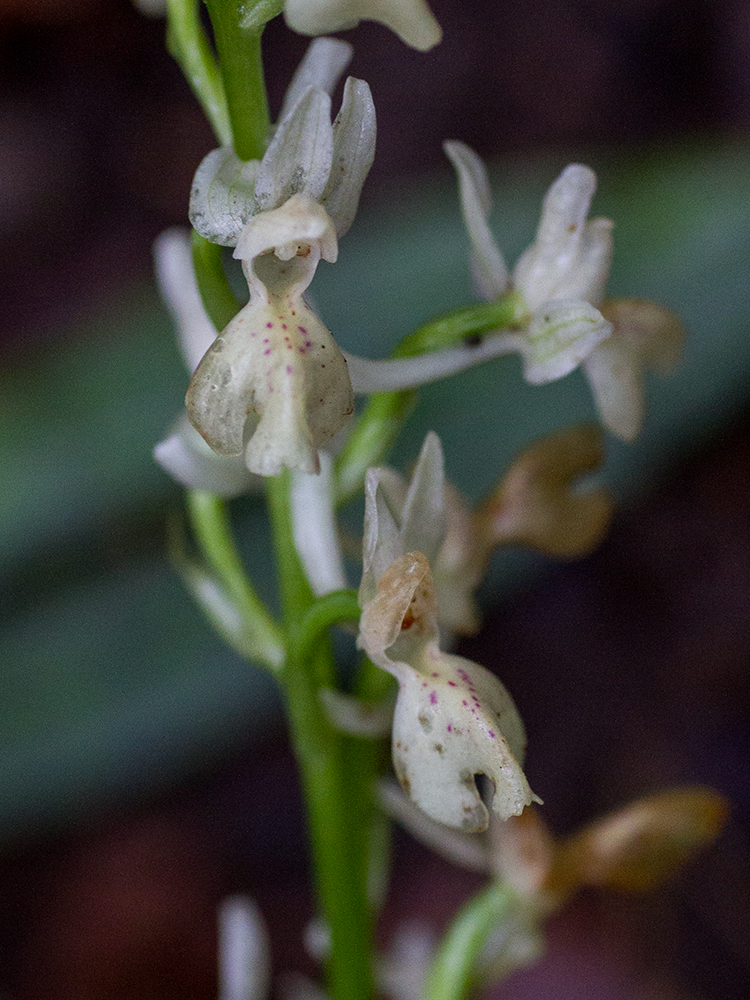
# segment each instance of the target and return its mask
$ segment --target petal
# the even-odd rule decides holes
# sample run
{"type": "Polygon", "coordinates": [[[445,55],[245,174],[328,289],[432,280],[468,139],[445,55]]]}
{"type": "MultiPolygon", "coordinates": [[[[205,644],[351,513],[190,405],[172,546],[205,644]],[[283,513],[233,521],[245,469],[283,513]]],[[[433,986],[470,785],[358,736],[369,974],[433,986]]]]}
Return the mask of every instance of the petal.
{"type": "Polygon", "coordinates": [[[717,837],[728,819],[729,805],[726,799],[712,789],[697,786],[673,789],[638,801],[589,825],[566,840],[561,847],[550,882],[550,888],[571,890],[581,884],[603,886],[629,891],[643,891],[666,880],[694,854],[717,837]]]}
{"type": "Polygon", "coordinates": [[[320,698],[329,719],[339,730],[350,735],[378,738],[389,734],[392,726],[394,700],[390,697],[376,703],[364,701],[356,697],[331,688],[320,688],[320,698]]]}
{"type": "Polygon", "coordinates": [[[355,27],[361,19],[372,20],[384,24],[399,35],[406,44],[423,51],[430,49],[439,42],[442,36],[441,29],[424,0],[286,0],[284,10],[286,22],[292,30],[309,35],[323,35],[355,27]]]}
{"type": "Polygon", "coordinates": [[[612,336],[596,347],[583,364],[593,393],[595,402],[605,425],[622,440],[631,441],[637,436],[642,423],[644,411],[644,395],[643,378],[646,368],[654,368],[667,375],[679,359],[684,339],[684,329],[681,322],[675,314],[651,302],[625,299],[608,301],[603,307],[614,328],[612,336]]]}
{"type": "Polygon", "coordinates": [[[205,157],[196,171],[191,191],[189,211],[190,222],[199,234],[211,242],[226,246],[234,246],[243,227],[253,213],[255,179],[258,171],[259,161],[240,161],[232,147],[226,146],[214,150],[205,157]]]}
{"type": "Polygon", "coordinates": [[[349,229],[355,217],[362,188],[374,158],[376,138],[376,115],[370,89],[367,83],[350,77],[346,81],[341,109],[333,125],[333,144],[332,165],[328,182],[320,199],[333,221],[339,238],[349,229]]]}
{"type": "Polygon", "coordinates": [[[178,341],[189,370],[193,371],[204,354],[216,337],[217,332],[206,313],[198,288],[193,267],[189,232],[176,226],[163,232],[156,240],[153,248],[156,277],[160,293],[177,327],[178,341]]]}
{"type": "Polygon", "coordinates": [[[494,786],[493,810],[503,819],[520,814],[534,799],[519,763],[525,741],[522,724],[509,694],[499,680],[482,667],[461,657],[441,653],[435,644],[426,655],[422,670],[409,672],[401,681],[394,718],[393,741],[394,769],[404,790],[427,815],[448,826],[473,831],[486,829],[489,815],[476,787],[475,776],[484,773],[494,786]]]}
{"type": "Polygon", "coordinates": [[[333,150],[333,137],[331,121],[331,100],[328,94],[311,87],[298,100],[291,114],[281,121],[258,169],[254,190],[254,212],[265,212],[278,207],[297,193],[314,201],[318,200],[328,181],[331,170],[333,150]]]}
{"type": "Polygon", "coordinates": [[[321,257],[331,263],[337,259],[337,242],[332,222],[323,208],[313,200],[297,193],[279,208],[256,215],[244,227],[239,237],[233,256],[243,261],[245,275],[248,281],[251,298],[259,302],[273,296],[298,297],[305,291],[311,281],[321,257]]]}
{"type": "Polygon", "coordinates": [[[347,586],[337,532],[333,502],[333,485],[332,481],[333,461],[329,452],[320,452],[320,475],[312,476],[297,469],[293,472],[290,495],[290,508],[295,544],[314,594],[320,596],[347,586]]]}
{"type": "Polygon", "coordinates": [[[154,458],[172,477],[187,488],[201,490],[220,496],[234,497],[260,488],[261,480],[248,471],[241,459],[220,455],[214,452],[190,423],[187,416],[183,412],[174,432],[154,447],[154,458]]]}
{"type": "Polygon", "coordinates": [[[519,816],[510,818],[507,823],[492,822],[490,826],[489,837],[491,845],[492,867],[499,880],[510,885],[520,898],[539,900],[540,892],[552,869],[555,850],[554,839],[539,810],[532,808],[526,810],[519,816]]]}
{"type": "Polygon", "coordinates": [[[421,552],[401,554],[378,578],[375,596],[363,605],[358,646],[365,650],[374,663],[396,676],[400,683],[413,672],[412,663],[422,659],[426,644],[437,641],[439,634],[436,613],[436,604],[428,561],[421,552]]]}
{"type": "Polygon", "coordinates": [[[310,43],[302,60],[298,66],[287,89],[279,117],[280,123],[294,110],[295,106],[308,87],[313,87],[331,96],[341,76],[349,64],[353,55],[353,47],[343,40],[331,38],[316,38],[310,43]]]}
{"type": "Polygon", "coordinates": [[[491,870],[489,846],[486,838],[447,827],[429,817],[408,798],[397,782],[391,779],[383,779],[377,783],[377,799],[384,812],[403,826],[421,843],[453,863],[469,870],[486,873],[491,870]]]}
{"type": "Polygon", "coordinates": [[[491,195],[484,164],[478,155],[462,142],[448,141],[443,144],[443,149],[451,161],[458,175],[462,212],[471,245],[471,265],[475,288],[479,297],[488,301],[498,298],[506,291],[509,276],[504,259],[492,235],[487,222],[491,207],[491,195]]]}
{"type": "Polygon", "coordinates": [[[396,508],[389,501],[389,494],[397,497],[402,492],[399,486],[403,485],[403,495],[407,487],[391,469],[369,468],[365,478],[365,507],[363,549],[363,572],[359,590],[359,603],[362,608],[375,597],[377,583],[390,565],[404,554],[400,536],[400,523],[395,518],[400,515],[401,501],[396,508]],[[382,484],[391,480],[387,490],[382,484]]]}
{"type": "Polygon", "coordinates": [[[563,301],[547,301],[535,312],[523,337],[518,343],[524,359],[524,374],[527,381],[533,384],[542,384],[556,380],[570,373],[604,340],[612,333],[612,325],[589,303],[582,301],[563,301]]]}
{"type": "Polygon", "coordinates": [[[486,553],[499,544],[526,545],[558,558],[577,558],[590,553],[601,541],[608,528],[613,511],[613,500],[604,488],[583,492],[577,488],[576,479],[599,468],[604,460],[603,434],[598,426],[582,424],[574,426],[540,440],[524,451],[514,462],[498,488],[480,507],[475,516],[475,531],[486,553]]]}
{"type": "Polygon", "coordinates": [[[513,277],[515,287],[522,291],[531,310],[548,300],[569,297],[557,288],[574,265],[579,248],[588,211],[596,186],[596,177],[592,170],[580,164],[570,164],[561,174],[547,192],[535,241],[525,252],[517,263],[513,277]]]}
{"type": "Polygon", "coordinates": [[[582,299],[599,308],[604,294],[613,255],[612,221],[604,218],[596,218],[586,223],[579,247],[575,265],[564,279],[558,285],[555,291],[555,297],[563,299],[582,299]]]}
{"type": "Polygon", "coordinates": [[[219,1000],[266,1000],[270,988],[271,972],[270,953],[268,935],[260,912],[254,902],[247,896],[232,896],[224,900],[219,907],[219,1000]]]}
{"type": "Polygon", "coordinates": [[[286,303],[249,302],[214,343],[193,375],[186,398],[189,419],[215,452],[225,455],[245,454],[247,468],[261,475],[277,475],[284,466],[315,474],[319,469],[317,448],[326,443],[344,425],[354,409],[346,363],[333,338],[302,300],[289,299],[286,303]],[[246,427],[251,412],[261,417],[248,442],[246,427]]]}
{"type": "Polygon", "coordinates": [[[474,635],[480,627],[480,618],[474,594],[481,580],[486,560],[485,554],[477,544],[471,512],[465,499],[450,482],[445,482],[446,536],[435,561],[431,563],[438,605],[438,617],[441,627],[451,633],[456,632],[462,635],[474,635]]]}
{"type": "Polygon", "coordinates": [[[444,461],[441,441],[436,433],[427,432],[412,478],[401,513],[401,537],[402,551],[421,551],[430,562],[435,559],[444,540],[446,529],[444,461]]]}
{"type": "Polygon", "coordinates": [[[442,446],[437,435],[430,431],[426,437],[409,487],[394,470],[383,468],[369,468],[365,483],[365,510],[363,552],[363,572],[359,595],[360,605],[363,606],[375,596],[377,583],[382,575],[407,549],[421,551],[429,559],[437,555],[445,535],[445,487],[442,446]]]}

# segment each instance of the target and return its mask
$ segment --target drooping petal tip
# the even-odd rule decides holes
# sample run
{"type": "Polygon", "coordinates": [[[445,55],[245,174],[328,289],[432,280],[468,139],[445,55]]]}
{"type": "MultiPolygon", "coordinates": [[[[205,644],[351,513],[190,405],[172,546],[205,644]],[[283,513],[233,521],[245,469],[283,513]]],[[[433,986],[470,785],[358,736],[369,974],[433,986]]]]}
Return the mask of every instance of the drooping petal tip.
{"type": "Polygon", "coordinates": [[[284,15],[290,29],[306,35],[325,35],[356,27],[360,20],[372,20],[383,24],[395,32],[407,45],[422,51],[427,51],[439,43],[442,37],[442,31],[425,0],[285,0],[284,15]]]}

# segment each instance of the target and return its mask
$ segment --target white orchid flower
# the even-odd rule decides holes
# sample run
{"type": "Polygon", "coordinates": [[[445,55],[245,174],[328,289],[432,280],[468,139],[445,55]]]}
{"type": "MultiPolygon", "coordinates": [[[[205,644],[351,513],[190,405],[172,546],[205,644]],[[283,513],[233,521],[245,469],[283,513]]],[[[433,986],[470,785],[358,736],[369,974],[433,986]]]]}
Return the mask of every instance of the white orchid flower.
{"type": "MultiPolygon", "coordinates": [[[[189,371],[193,370],[216,337],[216,330],[205,312],[195,278],[188,231],[178,228],[172,228],[162,233],[154,243],[154,257],[157,282],[162,297],[175,324],[179,345],[189,371]]],[[[261,480],[249,472],[241,460],[216,454],[193,427],[184,411],[177,420],[172,432],[154,448],[154,456],[157,462],[180,483],[188,488],[204,490],[222,496],[233,497],[259,487],[261,480]]]]}
{"type": "Polygon", "coordinates": [[[352,390],[344,359],[332,336],[302,298],[320,259],[336,261],[337,243],[333,224],[323,208],[306,196],[295,194],[281,207],[255,215],[243,230],[234,255],[241,258],[251,299],[214,342],[193,375],[185,401],[191,422],[217,454],[243,455],[248,470],[263,475],[277,475],[285,467],[316,474],[320,469],[318,449],[340,430],[354,411],[352,390]]]}
{"type": "Polygon", "coordinates": [[[474,283],[480,297],[490,300],[512,289],[522,296],[531,316],[517,346],[523,356],[526,379],[536,384],[561,378],[582,364],[603,422],[618,437],[631,441],[640,430],[643,414],[643,372],[651,366],[667,373],[677,361],[682,341],[682,326],[673,314],[651,303],[602,302],[612,258],[612,221],[602,218],[586,219],[597,182],[594,172],[582,165],[568,165],[547,192],[535,241],[520,257],[511,276],[489,228],[490,195],[485,167],[478,155],[461,142],[447,142],[444,147],[458,174],[463,217],[469,235],[474,283]]]}
{"type": "Polygon", "coordinates": [[[235,247],[234,256],[242,261],[251,299],[213,343],[194,373],[186,398],[189,419],[215,453],[243,457],[247,469],[261,475],[277,475],[285,466],[308,474],[320,472],[318,450],[344,426],[354,409],[351,383],[344,357],[330,334],[303,298],[320,259],[335,262],[338,251],[337,239],[352,225],[360,192],[374,155],[375,113],[367,83],[348,78],[340,114],[332,124],[330,93],[352,54],[350,46],[332,39],[318,39],[311,45],[290,86],[279,123],[262,161],[243,162],[226,146],[207,155],[197,171],[191,197],[190,220],[201,235],[212,242],[235,247]]]}
{"type": "MultiPolygon", "coordinates": [[[[375,664],[393,674],[400,683],[393,724],[393,757],[395,771],[403,787],[417,805],[438,822],[467,830],[480,830],[486,827],[489,816],[476,788],[475,775],[484,773],[494,785],[493,810],[503,818],[520,813],[534,798],[521,769],[525,740],[523,726],[508,692],[494,676],[478,664],[440,650],[436,595],[427,554],[436,557],[445,535],[442,453],[436,435],[428,435],[397,525],[386,497],[387,470],[369,470],[367,480],[363,576],[359,594],[362,613],[358,642],[375,664]],[[426,552],[406,549],[419,543],[426,552]]],[[[400,490],[400,483],[390,480],[391,491],[400,490]]]]}
{"type": "Polygon", "coordinates": [[[399,35],[408,46],[424,51],[429,50],[441,41],[442,31],[425,0],[284,0],[284,15],[288,25],[293,30],[305,35],[322,35],[353,28],[362,20],[372,20],[385,25],[399,35]]]}
{"type": "Polygon", "coordinates": [[[597,309],[608,271],[611,255],[611,223],[602,219],[585,222],[595,185],[595,176],[589,168],[575,164],[568,166],[547,192],[535,241],[520,258],[511,277],[487,223],[491,205],[486,170],[479,156],[462,142],[445,142],[444,148],[458,174],[462,211],[470,240],[472,268],[476,290],[481,297],[490,300],[512,288],[522,295],[530,314],[528,325],[518,341],[527,380],[536,384],[556,380],[576,368],[598,343],[610,335],[612,328],[597,309]]]}

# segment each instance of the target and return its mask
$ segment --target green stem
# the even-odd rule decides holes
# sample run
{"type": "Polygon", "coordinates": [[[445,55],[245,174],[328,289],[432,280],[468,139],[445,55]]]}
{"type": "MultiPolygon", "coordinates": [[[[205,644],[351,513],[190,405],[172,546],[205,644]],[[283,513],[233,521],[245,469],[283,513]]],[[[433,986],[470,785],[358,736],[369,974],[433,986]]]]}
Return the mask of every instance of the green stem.
{"type": "Polygon", "coordinates": [[[339,590],[318,598],[302,619],[297,631],[299,637],[296,654],[303,663],[312,653],[315,647],[330,626],[345,621],[358,621],[361,613],[358,602],[356,590],[339,590]]]}
{"type": "Polygon", "coordinates": [[[214,495],[203,491],[189,490],[187,496],[187,504],[194,533],[206,561],[229,596],[246,625],[259,657],[276,671],[281,667],[284,657],[284,641],[280,630],[256,592],[246,574],[235,545],[225,501],[214,495]]]}
{"type": "Polygon", "coordinates": [[[507,915],[515,897],[511,889],[504,885],[493,883],[470,900],[454,918],[433,961],[425,986],[423,1000],[462,1000],[467,996],[476,973],[479,956],[490,932],[507,915]]]}
{"type": "Polygon", "coordinates": [[[335,681],[335,669],[329,644],[324,640],[324,628],[332,621],[359,614],[352,592],[343,592],[317,602],[317,608],[294,544],[289,503],[289,473],[268,479],[268,501],[274,535],[282,603],[290,636],[290,651],[282,681],[287,701],[289,723],[307,805],[317,896],[331,935],[331,952],[327,971],[331,1000],[369,1000],[373,991],[371,963],[371,920],[368,906],[363,844],[367,839],[369,817],[359,801],[351,801],[352,772],[363,773],[362,763],[351,754],[350,739],[339,733],[327,719],[319,697],[319,685],[335,681]]]}
{"type": "Polygon", "coordinates": [[[213,53],[200,22],[199,0],[167,0],[167,48],[178,63],[190,86],[203,109],[221,145],[229,145],[232,141],[232,131],[222,79],[213,53]]]}
{"type": "Polygon", "coordinates": [[[411,357],[453,347],[465,340],[503,329],[513,328],[528,319],[528,311],[522,296],[517,292],[512,291],[491,302],[476,303],[453,310],[422,325],[403,338],[392,353],[392,357],[398,358],[411,357]]]}
{"type": "Polygon", "coordinates": [[[337,505],[342,505],[350,501],[361,491],[368,467],[380,464],[391,450],[415,404],[416,391],[377,393],[370,396],[347,441],[336,460],[336,473],[335,484],[337,505]]]}
{"type": "Polygon", "coordinates": [[[261,28],[242,27],[241,22],[249,7],[245,0],[206,0],[214,34],[225,92],[235,151],[242,160],[261,159],[265,151],[269,134],[270,122],[261,55],[261,28]]]}
{"type": "Polygon", "coordinates": [[[208,241],[193,229],[191,235],[191,244],[194,269],[199,290],[205,309],[217,331],[222,331],[236,314],[242,306],[232,290],[223,267],[221,246],[208,241]]]}
{"type": "MultiPolygon", "coordinates": [[[[336,461],[336,503],[342,505],[353,499],[362,488],[367,469],[384,461],[415,405],[416,395],[414,391],[374,393],[358,418],[352,433],[336,461]]],[[[393,351],[391,357],[400,358],[412,357],[447,349],[472,338],[478,338],[489,332],[515,327],[528,319],[528,312],[523,299],[517,292],[512,291],[494,301],[474,304],[459,308],[425,323],[404,337],[393,351]]]]}

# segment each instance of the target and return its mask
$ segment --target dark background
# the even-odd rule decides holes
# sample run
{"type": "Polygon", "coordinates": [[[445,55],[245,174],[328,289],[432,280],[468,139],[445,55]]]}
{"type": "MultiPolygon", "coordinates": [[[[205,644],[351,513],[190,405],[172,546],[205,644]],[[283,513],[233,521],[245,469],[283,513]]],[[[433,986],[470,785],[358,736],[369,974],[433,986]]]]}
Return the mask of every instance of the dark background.
{"type": "MultiPolygon", "coordinates": [[[[488,612],[484,633],[458,651],[498,670],[516,698],[530,733],[529,776],[555,829],[565,831],[599,812],[671,782],[700,781],[721,789],[734,802],[734,822],[717,849],[665,892],[635,901],[587,894],[551,924],[549,958],[496,993],[498,997],[669,1000],[746,998],[750,984],[750,853],[748,849],[748,662],[750,650],[750,454],[747,419],[740,413],[710,447],[693,456],[655,493],[619,517],[600,552],[577,564],[553,570],[529,589],[488,612]]],[[[0,983],[18,1000],[201,1000],[215,995],[215,905],[230,890],[256,896],[273,927],[275,967],[311,969],[300,948],[300,931],[312,911],[305,880],[304,836],[292,759],[282,732],[274,732],[198,778],[188,777],[166,792],[92,812],[85,820],[6,845],[0,864],[0,915],[3,959],[0,983]]],[[[54,351],[55,337],[119,288],[149,274],[151,240],[165,225],[183,221],[194,165],[214,145],[209,129],[163,45],[164,22],[144,18],[124,2],[15,0],[0,7],[0,285],[4,290],[0,329],[9,358],[28,347],[54,351]]],[[[380,26],[364,25],[350,36],[358,48],[351,72],[371,82],[379,117],[378,155],[367,197],[375,199],[399,178],[442,166],[441,139],[462,138],[484,155],[531,154],[590,142],[625,147],[658,139],[747,133],[750,116],[750,6],[745,2],[530,0],[463,4],[435,3],[446,40],[427,57],[410,51],[380,26]]],[[[383,924],[385,938],[405,915],[442,922],[477,882],[397,835],[395,889],[383,924]]],[[[274,108],[305,45],[278,21],[266,29],[267,77],[274,108]]]]}

